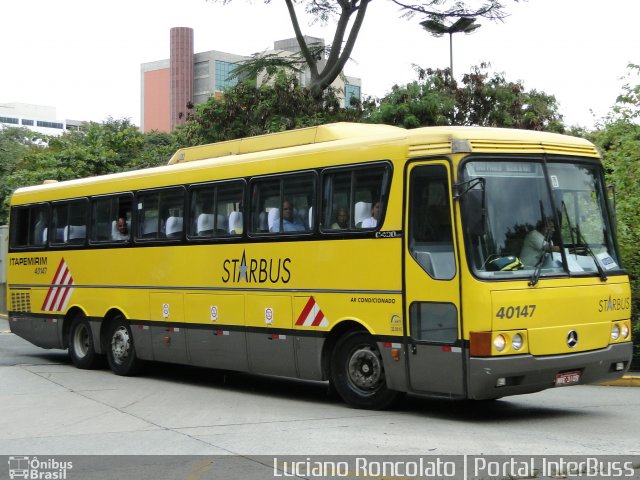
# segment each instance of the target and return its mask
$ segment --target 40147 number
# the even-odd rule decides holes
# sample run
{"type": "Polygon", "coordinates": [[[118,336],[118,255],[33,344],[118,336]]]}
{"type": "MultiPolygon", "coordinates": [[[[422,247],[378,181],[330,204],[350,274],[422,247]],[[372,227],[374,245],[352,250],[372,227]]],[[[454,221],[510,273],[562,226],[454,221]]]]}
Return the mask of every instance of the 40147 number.
{"type": "Polygon", "coordinates": [[[496,317],[501,319],[524,318],[533,317],[536,309],[536,304],[529,304],[531,305],[512,306],[504,307],[500,307],[496,313],[496,317]]]}

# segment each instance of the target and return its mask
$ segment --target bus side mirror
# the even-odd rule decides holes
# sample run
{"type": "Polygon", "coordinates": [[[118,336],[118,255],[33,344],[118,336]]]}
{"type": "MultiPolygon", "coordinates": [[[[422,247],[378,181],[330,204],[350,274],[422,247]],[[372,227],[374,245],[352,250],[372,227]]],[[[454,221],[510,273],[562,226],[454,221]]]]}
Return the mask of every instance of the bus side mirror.
{"type": "Polygon", "coordinates": [[[462,217],[465,230],[470,234],[480,236],[486,233],[485,179],[480,177],[455,185],[456,189],[455,199],[461,199],[462,217]]]}
{"type": "Polygon", "coordinates": [[[471,190],[467,191],[462,201],[462,213],[464,228],[470,234],[480,236],[486,234],[486,213],[484,205],[484,189],[480,189],[476,190],[471,190]]]}

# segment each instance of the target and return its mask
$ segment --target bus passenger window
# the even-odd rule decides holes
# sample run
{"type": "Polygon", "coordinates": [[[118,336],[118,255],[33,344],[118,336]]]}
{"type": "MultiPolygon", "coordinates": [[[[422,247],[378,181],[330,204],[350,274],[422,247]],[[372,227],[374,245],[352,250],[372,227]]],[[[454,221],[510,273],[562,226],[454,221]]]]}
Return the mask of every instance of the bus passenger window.
{"type": "Polygon", "coordinates": [[[88,204],[86,200],[77,200],[75,201],[63,202],[55,203],[52,208],[52,215],[50,239],[51,243],[66,245],[81,245],[85,243],[86,237],[86,228],[88,209],[88,204]]]}
{"type": "Polygon", "coordinates": [[[252,182],[252,218],[251,233],[259,233],[292,234],[309,232],[312,226],[313,200],[315,196],[315,175],[310,173],[283,176],[278,178],[256,179],[252,182]]]}
{"type": "Polygon", "coordinates": [[[181,239],[184,229],[184,191],[182,187],[140,192],[137,198],[137,223],[138,227],[136,240],[163,240],[168,239],[177,240],[181,239]]]}
{"type": "Polygon", "coordinates": [[[90,238],[91,242],[120,242],[125,243],[129,241],[131,236],[132,204],[132,194],[122,194],[92,198],[92,217],[90,238]]]}
{"type": "Polygon", "coordinates": [[[323,205],[321,221],[321,230],[336,233],[347,231],[359,231],[365,229],[375,229],[381,226],[384,215],[384,199],[387,193],[390,176],[388,165],[375,164],[367,167],[331,169],[326,171],[323,176],[323,205]]]}
{"type": "Polygon", "coordinates": [[[242,207],[244,191],[244,183],[239,181],[222,182],[190,187],[190,205],[191,223],[188,233],[189,239],[201,239],[237,236],[241,235],[243,231],[242,207]]]}
{"type": "Polygon", "coordinates": [[[39,204],[26,207],[13,207],[11,213],[11,220],[10,224],[11,230],[11,248],[40,247],[46,244],[48,233],[49,212],[47,204],[39,204]]]}

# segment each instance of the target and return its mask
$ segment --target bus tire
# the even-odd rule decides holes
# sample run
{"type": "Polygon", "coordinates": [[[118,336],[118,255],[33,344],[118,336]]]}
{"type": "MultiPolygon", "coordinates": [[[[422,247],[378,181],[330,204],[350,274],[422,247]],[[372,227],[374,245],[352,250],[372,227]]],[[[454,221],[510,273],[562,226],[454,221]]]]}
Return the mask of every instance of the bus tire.
{"type": "Polygon", "coordinates": [[[142,361],[137,358],[132,334],[128,322],[119,314],[111,323],[108,329],[107,344],[106,348],[109,367],[115,374],[125,376],[132,376],[138,373],[142,366],[142,361]]]}
{"type": "Polygon", "coordinates": [[[78,314],[73,318],[71,326],[69,330],[68,343],[69,354],[74,365],[80,369],[94,369],[103,366],[104,357],[96,353],[90,324],[86,317],[82,314],[78,314]]]}
{"type": "Polygon", "coordinates": [[[331,382],[336,391],[347,404],[355,408],[378,409],[384,409],[390,406],[399,396],[401,393],[387,388],[382,358],[373,337],[366,332],[355,330],[347,333],[338,339],[332,354],[331,382]]]}

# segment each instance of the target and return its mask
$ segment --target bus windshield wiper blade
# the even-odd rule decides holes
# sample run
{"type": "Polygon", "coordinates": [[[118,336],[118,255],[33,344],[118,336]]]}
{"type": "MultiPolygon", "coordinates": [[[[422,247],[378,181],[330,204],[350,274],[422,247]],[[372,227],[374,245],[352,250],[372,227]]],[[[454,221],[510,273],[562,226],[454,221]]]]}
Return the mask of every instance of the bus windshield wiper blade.
{"type": "Polygon", "coordinates": [[[528,286],[533,287],[538,283],[541,273],[542,267],[548,253],[549,253],[545,248],[537,264],[529,282],[528,281],[528,286]]]}
{"type": "Polygon", "coordinates": [[[599,261],[595,254],[591,248],[582,235],[578,226],[577,225],[575,229],[576,233],[577,241],[583,244],[587,253],[588,253],[593,260],[600,276],[602,282],[607,282],[608,278],[604,269],[599,262],[599,261]]]}

